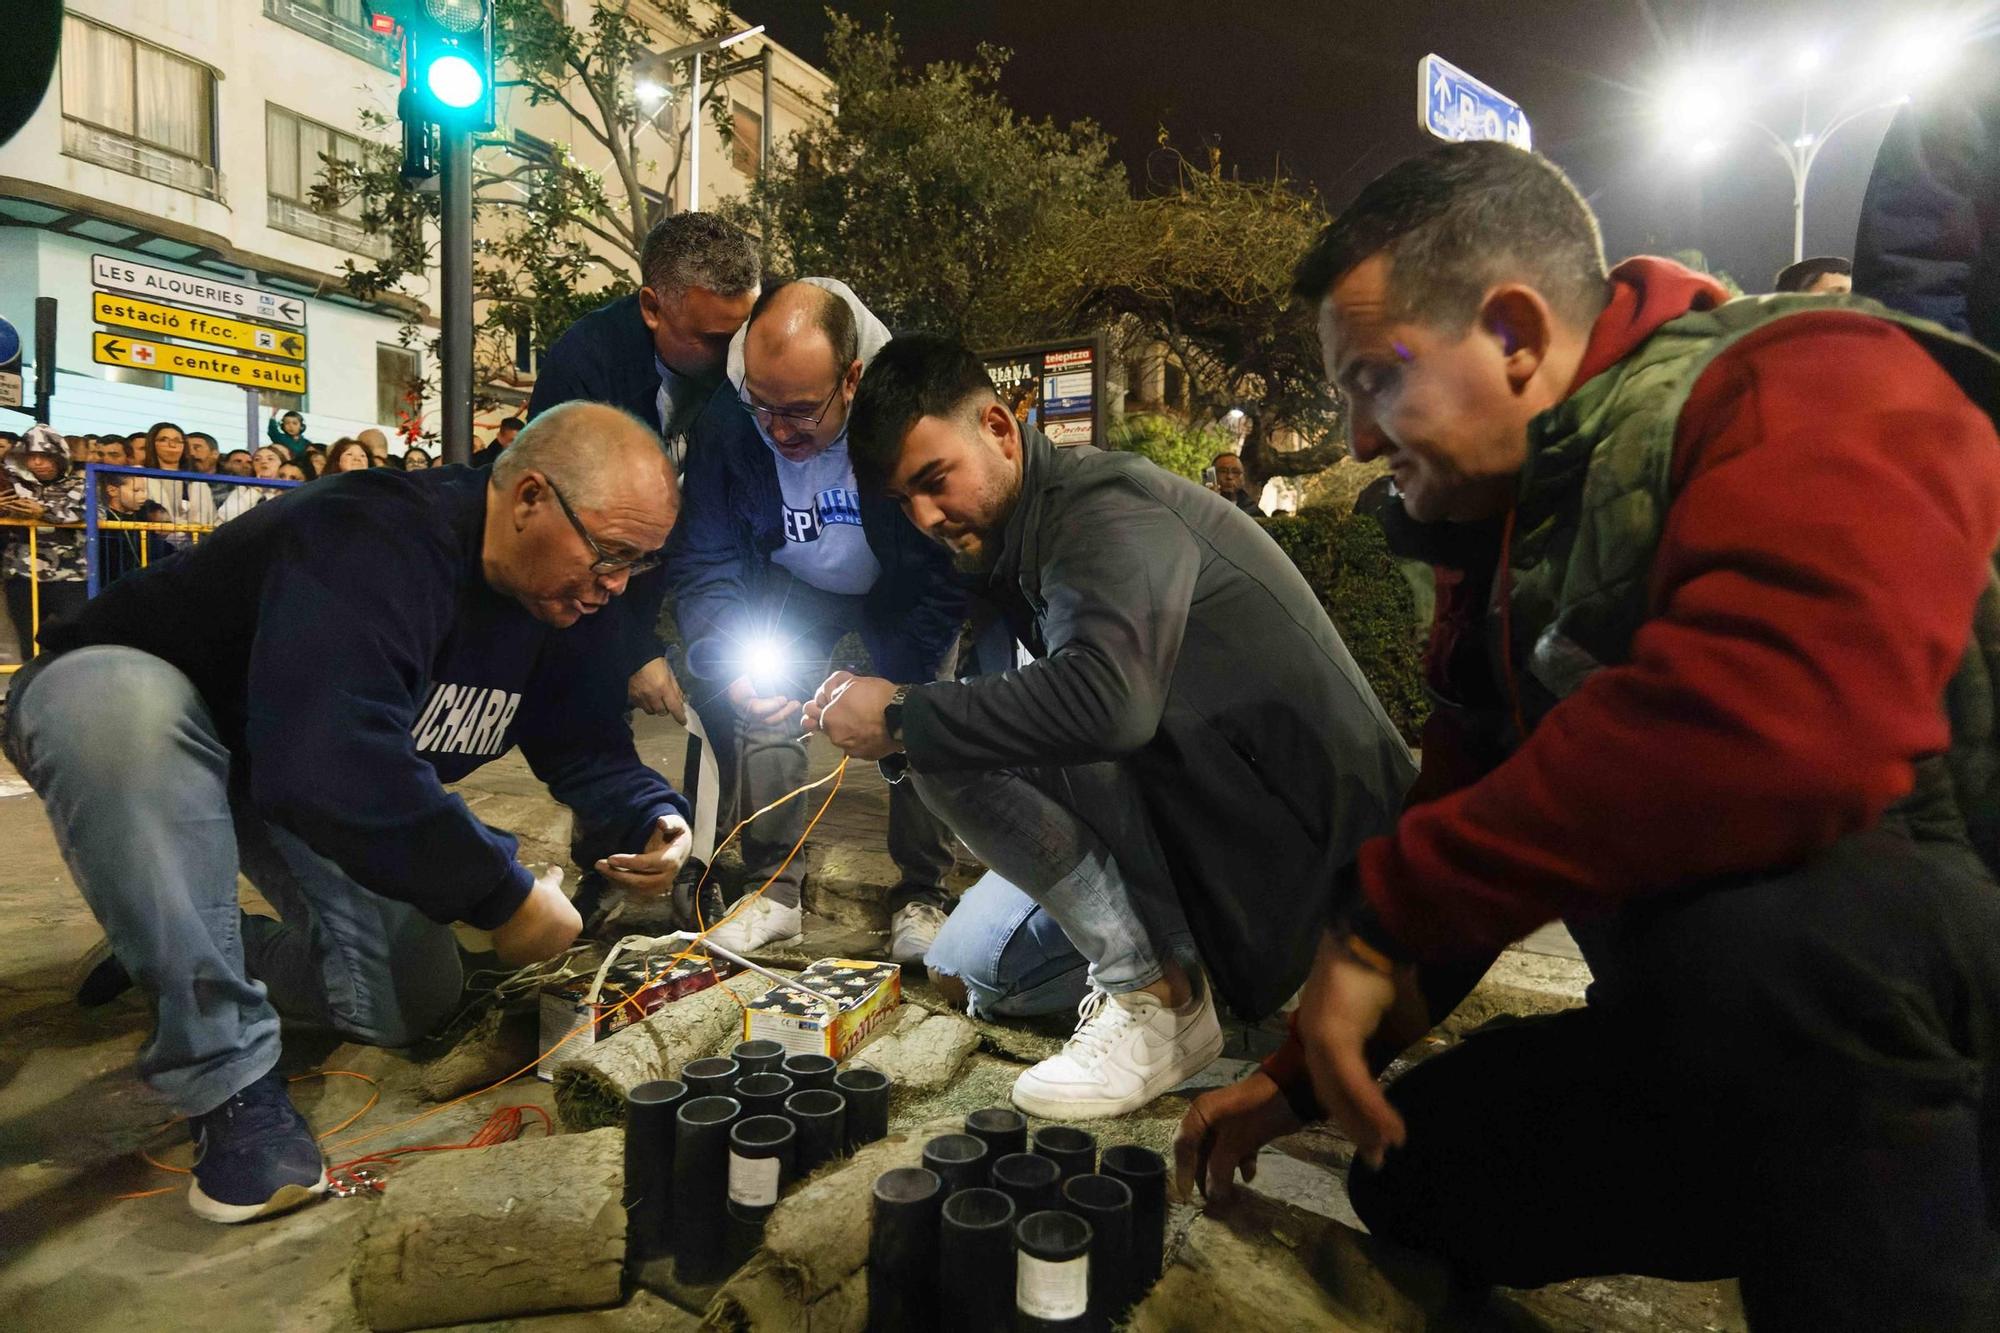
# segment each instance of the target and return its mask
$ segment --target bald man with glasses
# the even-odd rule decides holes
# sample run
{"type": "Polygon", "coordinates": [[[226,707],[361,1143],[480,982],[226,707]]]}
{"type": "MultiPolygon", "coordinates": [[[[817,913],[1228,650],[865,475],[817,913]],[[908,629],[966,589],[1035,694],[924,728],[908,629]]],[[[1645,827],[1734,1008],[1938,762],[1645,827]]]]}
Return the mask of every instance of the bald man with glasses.
{"type": "MultiPolygon", "coordinates": [[[[799,723],[802,703],[826,675],[834,646],[849,632],[858,632],[878,675],[903,683],[933,681],[954,652],[965,599],[945,552],[912,529],[893,505],[860,496],[847,455],[847,416],[865,365],[890,334],[842,282],[808,278],[766,288],[730,351],[727,377],[740,410],[726,420],[705,419],[689,450],[685,511],[670,549],[668,571],[691,679],[689,695],[719,751],[735,755],[739,809],[753,811],[801,785],[808,769],[799,723]]],[[[892,958],[919,961],[944,918],[943,876],[953,862],[949,835],[905,783],[891,797],[889,849],[900,879],[887,900],[892,958]]],[[[779,869],[803,829],[805,806],[794,801],[746,830],[745,861],[750,885],[777,876],[760,900],[724,924],[718,939],[741,952],[798,934],[803,857],[779,869]]]]}
{"type": "Polygon", "coordinates": [[[79,999],[105,1000],[136,983],[152,1002],[156,1029],[138,1057],[139,1073],[188,1120],[196,1151],[188,1203],[205,1220],[242,1223],[303,1204],[326,1190],[323,1155],[278,1071],[281,1023],[333,1030],[354,1041],[396,1047],[419,1040],[461,1006],[461,961],[450,922],[487,930],[502,961],[516,967],[562,955],[582,927],[557,869],[521,865],[514,837],[484,825],[446,785],[516,748],[573,818],[576,861],[633,893],[666,894],[691,848],[686,800],[639,759],[623,715],[616,623],[603,612],[666,542],[679,507],[675,476],[649,425],[610,405],[570,402],[539,415],[492,469],[362,470],[327,478],[250,509],[191,551],[133,573],[43,633],[44,654],[13,678],[0,744],[41,798],[74,880],[107,935],[79,999]],[[240,910],[239,870],[278,912],[277,918],[240,910]]]}

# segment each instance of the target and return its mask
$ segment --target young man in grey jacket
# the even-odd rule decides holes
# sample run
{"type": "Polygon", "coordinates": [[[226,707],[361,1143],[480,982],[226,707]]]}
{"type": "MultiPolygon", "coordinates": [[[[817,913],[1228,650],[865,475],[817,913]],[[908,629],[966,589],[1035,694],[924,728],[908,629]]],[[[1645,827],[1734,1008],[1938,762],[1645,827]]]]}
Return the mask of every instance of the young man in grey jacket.
{"type": "MultiPolygon", "coordinates": [[[[967,680],[906,686],[836,673],[807,707],[807,722],[857,758],[900,756],[925,801],[997,875],[1052,917],[1090,970],[1079,1026],[1064,1050],[1021,1075],[1013,1099],[1028,1112],[1069,1120],[1126,1114],[1176,1085],[1219,1054],[1221,1037],[1203,967],[1234,1010],[1257,1016],[1279,1007],[1305,978],[1333,874],[1365,839],[1391,826],[1415,765],[1304,578],[1254,522],[1222,497],[1130,454],[1055,447],[1001,404],[976,354],[947,338],[912,334],[883,347],[863,378],[851,415],[851,455],[860,487],[895,498],[915,527],[950,549],[989,614],[1028,661],[967,680]]],[[[977,953],[954,946],[954,915],[929,954],[933,963],[977,953]]]]}

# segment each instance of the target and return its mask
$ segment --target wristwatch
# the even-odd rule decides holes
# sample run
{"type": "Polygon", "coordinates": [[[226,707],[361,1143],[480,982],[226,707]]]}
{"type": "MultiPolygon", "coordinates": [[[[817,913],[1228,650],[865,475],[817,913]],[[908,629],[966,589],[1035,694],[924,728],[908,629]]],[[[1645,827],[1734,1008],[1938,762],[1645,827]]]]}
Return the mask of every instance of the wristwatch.
{"type": "Polygon", "coordinates": [[[912,688],[906,684],[896,687],[884,709],[883,717],[886,732],[891,739],[900,744],[903,739],[903,709],[912,688]]]}

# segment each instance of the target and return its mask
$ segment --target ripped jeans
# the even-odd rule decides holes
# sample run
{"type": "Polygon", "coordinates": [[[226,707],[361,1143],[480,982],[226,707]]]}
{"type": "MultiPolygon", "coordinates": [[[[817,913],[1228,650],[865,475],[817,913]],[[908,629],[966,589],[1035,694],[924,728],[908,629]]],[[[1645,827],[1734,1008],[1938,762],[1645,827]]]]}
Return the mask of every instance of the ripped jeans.
{"type": "Polygon", "coordinates": [[[1091,986],[1114,994],[1138,990],[1160,979],[1167,959],[1192,963],[1197,955],[1137,788],[1118,765],[1102,763],[1067,767],[958,773],[909,774],[924,802],[990,870],[948,917],[926,958],[926,966],[964,981],[974,1013],[1022,1016],[1073,1008],[1091,986]]]}

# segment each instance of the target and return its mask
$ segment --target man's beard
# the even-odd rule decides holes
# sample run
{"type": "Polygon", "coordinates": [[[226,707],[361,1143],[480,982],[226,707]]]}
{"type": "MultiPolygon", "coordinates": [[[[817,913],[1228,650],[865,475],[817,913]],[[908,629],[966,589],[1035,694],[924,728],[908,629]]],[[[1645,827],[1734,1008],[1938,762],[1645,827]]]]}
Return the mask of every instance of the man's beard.
{"type": "Polygon", "coordinates": [[[952,548],[953,563],[960,573],[987,576],[997,564],[1006,529],[1019,501],[1021,482],[1019,474],[1003,468],[987,477],[980,494],[979,507],[982,521],[968,530],[978,541],[971,549],[952,548]]]}

